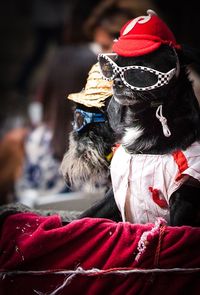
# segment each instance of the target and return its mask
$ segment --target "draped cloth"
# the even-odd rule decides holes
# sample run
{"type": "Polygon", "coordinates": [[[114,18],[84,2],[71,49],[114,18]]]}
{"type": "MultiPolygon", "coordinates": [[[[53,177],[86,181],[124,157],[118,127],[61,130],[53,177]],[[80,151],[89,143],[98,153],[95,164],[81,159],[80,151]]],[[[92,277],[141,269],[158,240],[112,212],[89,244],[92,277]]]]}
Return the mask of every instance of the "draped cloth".
{"type": "Polygon", "coordinates": [[[86,218],[73,221],[63,226],[60,215],[46,216],[41,216],[31,212],[14,214],[6,217],[0,228],[0,294],[4,295],[9,294],[15,295],[40,294],[50,295],[61,294],[87,294],[91,295],[110,294],[150,294],[154,295],[159,294],[182,295],[186,289],[190,294],[197,295],[200,289],[200,257],[199,253],[200,235],[200,229],[187,226],[177,227],[169,227],[161,221],[156,224],[149,223],[144,225],[125,222],[116,223],[110,220],[86,218]],[[142,269],[156,269],[190,268],[198,270],[189,272],[139,273],[126,274],[92,275],[88,276],[83,274],[71,276],[62,274],[58,275],[53,274],[35,275],[28,273],[17,274],[10,271],[38,271],[75,270],[80,267],[85,270],[107,270],[115,268],[142,269]],[[68,283],[64,283],[69,278],[68,283]]]}

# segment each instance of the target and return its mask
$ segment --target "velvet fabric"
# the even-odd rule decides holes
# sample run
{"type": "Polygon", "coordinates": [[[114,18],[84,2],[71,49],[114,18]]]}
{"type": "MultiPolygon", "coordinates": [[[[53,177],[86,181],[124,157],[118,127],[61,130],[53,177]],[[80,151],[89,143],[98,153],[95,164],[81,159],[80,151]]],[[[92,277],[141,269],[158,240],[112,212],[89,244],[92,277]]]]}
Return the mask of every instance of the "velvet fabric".
{"type": "Polygon", "coordinates": [[[29,212],[27,213],[18,213],[7,217],[2,224],[0,230],[0,294],[5,295],[10,294],[14,295],[45,294],[70,294],[74,295],[82,294],[93,295],[112,294],[116,295],[129,294],[168,294],[172,295],[183,294],[199,295],[200,285],[200,272],[179,273],[181,272],[146,274],[113,274],[88,276],[79,274],[70,278],[68,283],[63,286],[68,275],[47,274],[43,275],[19,274],[12,274],[8,271],[16,270],[29,271],[38,270],[75,270],[79,267],[88,270],[96,268],[106,270],[114,268],[149,269],[158,268],[162,269],[171,268],[200,268],[199,246],[200,240],[200,229],[186,226],[178,227],[170,227],[162,224],[158,226],[151,224],[142,225],[125,222],[116,223],[106,219],[98,219],[86,218],[73,221],[63,226],[59,215],[48,216],[42,216],[29,212]]]}

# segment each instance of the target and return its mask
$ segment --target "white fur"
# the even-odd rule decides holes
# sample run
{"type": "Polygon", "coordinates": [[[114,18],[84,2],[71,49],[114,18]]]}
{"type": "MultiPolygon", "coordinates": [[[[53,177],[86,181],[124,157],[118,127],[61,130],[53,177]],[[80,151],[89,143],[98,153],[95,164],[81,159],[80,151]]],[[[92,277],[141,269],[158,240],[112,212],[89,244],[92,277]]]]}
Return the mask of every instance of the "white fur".
{"type": "Polygon", "coordinates": [[[126,128],[125,134],[122,140],[122,144],[127,147],[132,144],[133,144],[134,141],[142,135],[143,131],[143,130],[136,127],[129,127],[131,128],[126,128]]]}

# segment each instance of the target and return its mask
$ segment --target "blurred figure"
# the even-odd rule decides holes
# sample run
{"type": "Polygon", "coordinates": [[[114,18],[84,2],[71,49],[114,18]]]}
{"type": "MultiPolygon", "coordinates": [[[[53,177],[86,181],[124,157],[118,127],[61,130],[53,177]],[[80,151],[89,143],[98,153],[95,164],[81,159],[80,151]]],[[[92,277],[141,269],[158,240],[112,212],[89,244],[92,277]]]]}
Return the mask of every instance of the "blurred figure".
{"type": "MultiPolygon", "coordinates": [[[[78,93],[84,86],[88,72],[92,65],[96,64],[97,58],[97,54],[103,50],[111,50],[113,39],[118,36],[120,27],[128,20],[134,16],[129,10],[116,8],[115,5],[110,7],[102,12],[94,26],[86,25],[85,29],[91,36],[92,43],[76,40],[76,32],[75,27],[73,33],[74,35],[72,39],[75,40],[74,44],[64,46],[56,51],[47,69],[45,78],[41,83],[35,96],[35,100],[41,102],[43,109],[42,121],[39,126],[34,128],[28,136],[25,148],[26,154],[26,159],[23,176],[17,183],[16,187],[19,199],[28,198],[28,194],[33,199],[41,196],[60,193],[68,190],[61,175],[59,175],[58,168],[65,152],[68,148],[68,140],[71,129],[72,113],[72,107],[70,101],[64,99],[71,93],[78,93]],[[105,38],[100,38],[102,30],[107,34],[107,40],[105,43],[105,38]],[[109,20],[112,15],[111,23],[109,20]]],[[[81,31],[84,25],[79,25],[81,31]]]]}
{"type": "Polygon", "coordinates": [[[41,62],[51,43],[55,43],[58,47],[64,44],[64,34],[65,26],[67,18],[67,5],[66,0],[58,0],[54,1],[50,0],[33,0],[31,4],[32,23],[35,37],[35,43],[32,55],[28,59],[25,63],[22,69],[19,79],[17,83],[17,87],[20,94],[26,95],[27,93],[29,81],[35,69],[41,62]]]}
{"type": "Polygon", "coordinates": [[[33,126],[33,130],[29,134],[26,141],[25,148],[26,158],[22,177],[16,182],[16,188],[18,200],[27,205],[31,206],[38,197],[67,192],[70,191],[59,172],[59,166],[65,151],[68,147],[68,137],[71,130],[72,111],[70,102],[64,99],[69,93],[79,91],[83,88],[89,68],[96,60],[96,55],[84,45],[78,45],[76,46],[66,46],[56,52],[47,68],[46,74],[35,96],[37,101],[41,103],[42,107],[42,120],[38,126],[33,126]]]}
{"type": "Polygon", "coordinates": [[[100,50],[103,52],[108,52],[112,51],[112,47],[113,41],[119,37],[120,30],[125,23],[130,20],[134,18],[138,15],[144,14],[148,8],[154,9],[156,5],[153,5],[151,0],[142,1],[138,0],[131,1],[127,0],[104,0],[95,6],[90,15],[86,21],[84,28],[84,30],[88,38],[93,41],[100,46],[100,50]]]}
{"type": "Polygon", "coordinates": [[[126,22],[135,16],[131,10],[126,8],[121,8],[116,1],[110,0],[100,2],[100,4],[95,7],[90,16],[87,20],[84,27],[85,32],[87,36],[100,46],[101,52],[108,52],[112,51],[112,45],[114,39],[118,38],[120,29],[126,22]]]}
{"type": "Polygon", "coordinates": [[[14,190],[15,183],[22,173],[23,166],[24,160],[24,141],[27,133],[27,129],[23,128],[17,128],[9,131],[5,133],[2,137],[0,141],[0,205],[6,204],[15,201],[15,188],[14,190]]]}

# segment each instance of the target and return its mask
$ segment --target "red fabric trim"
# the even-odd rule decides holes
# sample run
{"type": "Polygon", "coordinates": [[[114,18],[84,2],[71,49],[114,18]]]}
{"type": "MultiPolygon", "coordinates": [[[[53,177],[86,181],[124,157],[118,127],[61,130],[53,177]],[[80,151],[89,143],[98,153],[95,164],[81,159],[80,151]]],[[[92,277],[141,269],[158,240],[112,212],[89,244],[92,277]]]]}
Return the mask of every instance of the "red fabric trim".
{"type": "Polygon", "coordinates": [[[168,206],[168,205],[165,199],[160,198],[159,194],[159,190],[157,189],[153,189],[153,187],[149,187],[149,190],[152,194],[152,198],[155,203],[160,207],[163,208],[167,208],[168,206]]]}
{"type": "Polygon", "coordinates": [[[152,52],[158,49],[162,44],[166,44],[178,50],[182,49],[181,48],[181,46],[170,41],[160,40],[158,39],[160,38],[155,38],[155,40],[149,38],[147,39],[137,38],[133,40],[128,36],[124,36],[124,38],[121,37],[118,42],[114,43],[113,46],[113,52],[117,53],[118,55],[130,57],[128,56],[139,56],[147,54],[152,52]]]}
{"type": "Polygon", "coordinates": [[[183,152],[179,150],[180,151],[173,152],[172,155],[178,167],[179,171],[176,177],[176,181],[180,180],[183,176],[182,174],[188,167],[188,163],[186,158],[183,152]]]}
{"type": "Polygon", "coordinates": [[[147,54],[154,51],[160,47],[161,45],[161,43],[160,42],[156,42],[148,41],[148,44],[142,44],[144,43],[143,40],[139,41],[136,41],[136,43],[132,42],[131,42],[128,40],[121,40],[121,41],[113,45],[113,52],[117,53],[118,55],[127,57],[134,56],[139,56],[147,54]],[[142,43],[141,45],[139,44],[142,43]]]}
{"type": "MultiPolygon", "coordinates": [[[[141,40],[145,43],[149,40],[155,42],[159,42],[161,43],[165,40],[163,40],[158,36],[151,35],[147,34],[130,34],[126,35],[123,35],[119,37],[119,41],[124,40],[130,40],[132,41],[141,40]]],[[[172,41],[170,40],[169,40],[168,43],[172,41]]]]}

